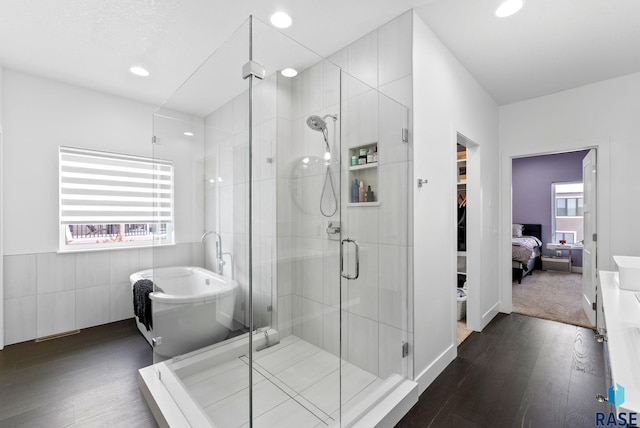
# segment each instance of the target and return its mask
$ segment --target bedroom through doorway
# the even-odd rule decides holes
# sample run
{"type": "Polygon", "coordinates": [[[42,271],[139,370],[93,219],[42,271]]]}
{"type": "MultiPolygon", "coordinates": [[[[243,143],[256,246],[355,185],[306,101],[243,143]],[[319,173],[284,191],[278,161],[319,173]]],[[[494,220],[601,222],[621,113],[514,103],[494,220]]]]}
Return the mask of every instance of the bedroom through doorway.
{"type": "Polygon", "coordinates": [[[593,328],[583,308],[583,275],[584,206],[583,162],[590,150],[577,151],[512,158],[512,296],[513,312],[585,327],[593,328]]]}

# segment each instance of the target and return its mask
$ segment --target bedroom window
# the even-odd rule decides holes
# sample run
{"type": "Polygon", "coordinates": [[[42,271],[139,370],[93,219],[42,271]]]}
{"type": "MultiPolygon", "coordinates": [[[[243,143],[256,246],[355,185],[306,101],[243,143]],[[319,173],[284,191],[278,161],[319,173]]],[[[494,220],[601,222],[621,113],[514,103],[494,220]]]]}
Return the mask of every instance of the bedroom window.
{"type": "Polygon", "coordinates": [[[582,217],[583,213],[583,199],[574,197],[570,198],[557,197],[556,200],[556,216],[566,216],[575,217],[577,216],[582,217]]]}
{"type": "Polygon", "coordinates": [[[556,231],[555,234],[555,241],[553,241],[557,243],[563,240],[567,241],[565,242],[571,244],[575,243],[575,239],[576,233],[572,231],[556,231]]]}
{"type": "Polygon", "coordinates": [[[173,243],[173,164],[169,161],[60,146],[59,152],[59,252],[105,249],[173,243]]]}
{"type": "Polygon", "coordinates": [[[551,235],[553,243],[559,243],[562,239],[568,243],[579,243],[583,238],[583,182],[552,183],[552,233],[551,235]]]}

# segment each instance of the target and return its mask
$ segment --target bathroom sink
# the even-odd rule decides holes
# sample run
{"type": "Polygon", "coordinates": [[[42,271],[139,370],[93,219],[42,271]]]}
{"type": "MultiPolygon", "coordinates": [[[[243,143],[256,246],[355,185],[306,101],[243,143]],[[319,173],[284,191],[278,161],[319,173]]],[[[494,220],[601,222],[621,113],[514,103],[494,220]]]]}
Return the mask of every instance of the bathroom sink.
{"type": "Polygon", "coordinates": [[[640,257],[624,256],[613,256],[613,258],[618,267],[619,275],[619,287],[622,289],[629,290],[640,291],[640,257]]]}

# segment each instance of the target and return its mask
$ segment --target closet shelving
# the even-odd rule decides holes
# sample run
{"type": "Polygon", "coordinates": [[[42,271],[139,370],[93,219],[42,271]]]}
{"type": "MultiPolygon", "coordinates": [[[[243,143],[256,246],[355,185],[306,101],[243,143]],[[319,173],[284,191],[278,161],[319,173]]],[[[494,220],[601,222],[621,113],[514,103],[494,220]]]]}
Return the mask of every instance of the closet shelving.
{"type": "Polygon", "coordinates": [[[457,150],[456,168],[457,178],[457,195],[456,202],[458,215],[457,220],[457,264],[458,284],[459,288],[466,281],[467,269],[466,238],[466,213],[467,197],[466,186],[467,182],[466,167],[467,163],[466,154],[466,148],[458,143],[457,150]]]}
{"type": "Polygon", "coordinates": [[[465,186],[466,186],[467,181],[466,170],[466,149],[465,151],[459,152],[457,153],[465,153],[464,158],[458,158],[456,164],[457,162],[457,180],[458,186],[459,188],[465,186]]]}

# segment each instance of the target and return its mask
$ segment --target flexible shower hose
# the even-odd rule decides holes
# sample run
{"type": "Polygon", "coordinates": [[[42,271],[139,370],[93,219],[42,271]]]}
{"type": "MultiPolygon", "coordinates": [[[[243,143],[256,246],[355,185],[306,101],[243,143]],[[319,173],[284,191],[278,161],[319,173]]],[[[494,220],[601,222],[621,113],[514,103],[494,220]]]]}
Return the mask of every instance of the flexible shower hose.
{"type": "Polygon", "coordinates": [[[320,211],[323,216],[328,217],[333,216],[336,212],[338,207],[338,203],[332,176],[330,165],[327,165],[326,169],[325,178],[321,195],[320,202],[320,211]],[[327,187],[327,181],[329,181],[333,198],[334,204],[333,210],[330,214],[325,213],[323,207],[323,203],[324,197],[327,187]]]}

